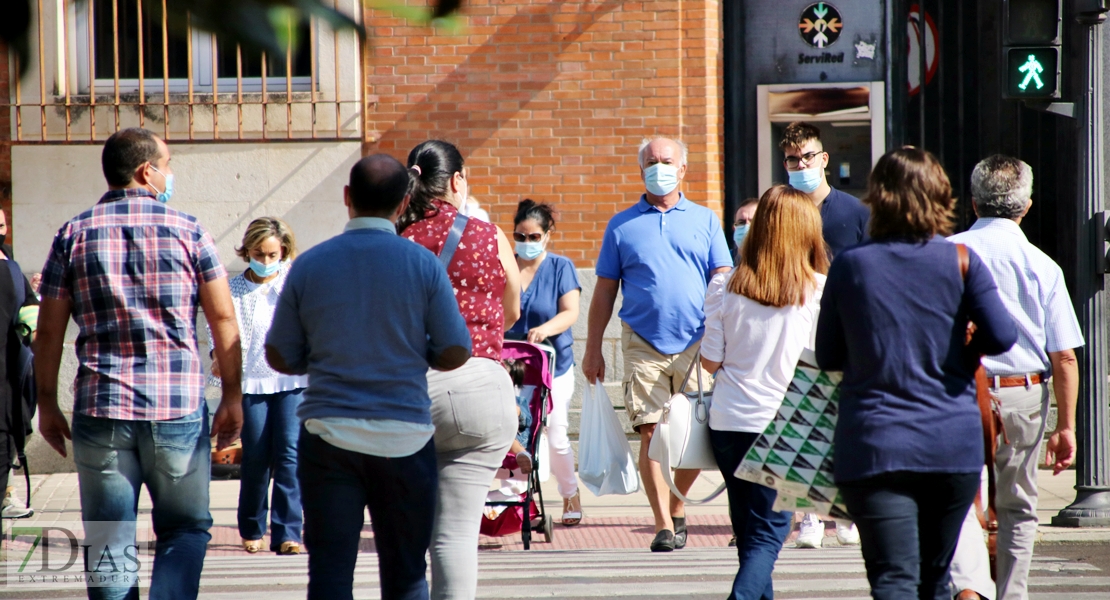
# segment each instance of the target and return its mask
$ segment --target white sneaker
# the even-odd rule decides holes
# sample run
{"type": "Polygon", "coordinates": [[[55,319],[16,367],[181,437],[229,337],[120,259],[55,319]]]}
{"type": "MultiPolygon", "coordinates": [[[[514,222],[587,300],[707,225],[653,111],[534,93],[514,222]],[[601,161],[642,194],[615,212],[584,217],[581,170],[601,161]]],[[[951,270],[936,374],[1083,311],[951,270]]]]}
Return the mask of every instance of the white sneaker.
{"type": "Polygon", "coordinates": [[[838,542],[842,545],[860,545],[860,539],[859,533],[854,523],[837,521],[836,528],[836,537],[838,542]]]}
{"type": "Polygon", "coordinates": [[[33,509],[27,507],[14,491],[4,497],[0,511],[0,516],[5,519],[14,519],[30,517],[34,514],[33,509]]]}
{"type": "Polygon", "coordinates": [[[816,514],[806,513],[801,523],[799,530],[799,534],[795,542],[795,548],[821,548],[824,537],[824,525],[816,514]]]}

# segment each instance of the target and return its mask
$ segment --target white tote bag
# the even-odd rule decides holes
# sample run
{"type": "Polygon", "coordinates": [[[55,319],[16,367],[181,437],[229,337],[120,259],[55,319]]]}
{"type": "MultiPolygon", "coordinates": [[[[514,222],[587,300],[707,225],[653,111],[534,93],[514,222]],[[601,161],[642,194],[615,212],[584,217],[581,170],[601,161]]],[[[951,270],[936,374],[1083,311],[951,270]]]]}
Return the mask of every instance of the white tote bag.
{"type": "Polygon", "coordinates": [[[615,494],[625,495],[637,492],[640,488],[636,463],[624,430],[600,381],[585,387],[579,441],[579,461],[578,476],[587,489],[596,496],[615,494]]]}
{"type": "Polygon", "coordinates": [[[695,356],[679,390],[664,406],[662,418],[656,427],[649,448],[649,458],[660,463],[662,474],[672,493],[686,503],[703,504],[713,500],[726,489],[723,483],[709,496],[700,500],[693,500],[686,497],[678,490],[672,479],[671,469],[718,469],[709,437],[709,411],[712,400],[712,391],[704,388],[699,352],[695,356]],[[684,392],[694,370],[697,371],[698,391],[691,393],[684,392]]]}

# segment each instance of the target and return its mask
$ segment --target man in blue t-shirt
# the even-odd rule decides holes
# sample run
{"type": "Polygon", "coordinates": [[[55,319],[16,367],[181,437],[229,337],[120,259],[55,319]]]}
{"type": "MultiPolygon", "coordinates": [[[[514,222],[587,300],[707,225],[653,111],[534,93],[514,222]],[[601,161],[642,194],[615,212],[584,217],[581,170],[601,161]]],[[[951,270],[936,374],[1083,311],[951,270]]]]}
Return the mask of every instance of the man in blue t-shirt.
{"type": "Polygon", "coordinates": [[[807,194],[819,208],[823,223],[823,236],[829,249],[830,260],[845,249],[868,239],[869,210],[857,198],[831,187],[827,181],[826,172],[830,159],[820,140],[820,129],[811,124],[803,122],[793,122],[786,127],[779,145],[785,155],[784,163],[788,173],[788,184],[807,194]]]}
{"type": "MultiPolygon", "coordinates": [[[[830,161],[829,154],[823,150],[819,128],[807,122],[793,122],[786,127],[779,145],[785,155],[784,163],[788,173],[788,181],[791,186],[807,194],[819,208],[822,220],[823,237],[827,245],[830,259],[834,258],[842,251],[868,239],[869,210],[857,198],[831,187],[827,180],[825,171],[830,161]]],[[[800,548],[820,548],[824,537],[824,527],[817,514],[807,513],[803,518],[795,545],[800,548]]],[[[855,526],[845,522],[837,522],[837,539],[842,544],[859,544],[859,537],[855,526]]]]}
{"type": "Polygon", "coordinates": [[[308,599],[351,598],[354,572],[367,507],[370,513],[379,563],[382,598],[428,598],[425,555],[431,541],[438,481],[427,369],[452,370],[464,364],[471,355],[471,340],[444,267],[433,252],[396,235],[395,222],[408,206],[409,172],[398,161],[384,154],[362,158],[352,169],[344,193],[349,219],[342,233],[300,255],[290,269],[266,341],[267,361],[280,373],[309,375],[309,385],[297,414],[302,422],[298,446],[298,475],[303,496],[305,540],[309,553],[308,599]]]}
{"type": "MultiPolygon", "coordinates": [[[[590,383],[604,378],[605,364],[601,349],[603,333],[612,315],[618,290],[624,293],[621,311],[625,403],[632,425],[641,437],[639,468],[654,515],[656,536],[651,545],[652,551],[668,551],[686,546],[685,507],[678,497],[668,492],[659,463],[647,457],[651,439],[665,404],[680,387],[697,352],[704,329],[704,301],[708,282],[715,274],[731,270],[732,261],[719,218],[711,210],[687,200],[678,188],[687,170],[687,148],[681,141],[658,137],[641,145],[638,165],[647,190],[635,205],[615,215],[607,226],[596,267],[597,281],[589,313],[587,342],[583,362],[583,374],[590,383]]],[[[678,469],[673,482],[685,496],[699,471],[678,469]]]]}

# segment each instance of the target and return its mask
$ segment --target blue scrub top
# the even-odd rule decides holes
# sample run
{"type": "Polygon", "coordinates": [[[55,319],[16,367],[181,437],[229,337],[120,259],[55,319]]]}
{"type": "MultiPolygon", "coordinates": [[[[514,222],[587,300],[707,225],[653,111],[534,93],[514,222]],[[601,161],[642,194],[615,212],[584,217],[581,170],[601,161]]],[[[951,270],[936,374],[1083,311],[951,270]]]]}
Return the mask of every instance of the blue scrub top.
{"type": "MultiPolygon", "coordinates": [[[[558,299],[571,291],[581,289],[574,264],[570,259],[549,252],[540,264],[528,288],[521,293],[521,317],[507,333],[506,337],[517,339],[525,339],[529,330],[551,320],[558,312],[558,299]]],[[[556,350],[556,376],[565,374],[574,364],[572,330],[569,329],[547,341],[556,350]]]]}

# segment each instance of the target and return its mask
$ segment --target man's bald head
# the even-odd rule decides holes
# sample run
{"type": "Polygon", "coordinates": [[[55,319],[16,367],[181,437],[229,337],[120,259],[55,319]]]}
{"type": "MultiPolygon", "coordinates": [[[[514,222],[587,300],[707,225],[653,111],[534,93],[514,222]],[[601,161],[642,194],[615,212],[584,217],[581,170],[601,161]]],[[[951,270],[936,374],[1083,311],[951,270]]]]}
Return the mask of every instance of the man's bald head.
{"type": "Polygon", "coordinates": [[[348,188],[348,195],[351,207],[359,216],[384,216],[393,214],[408,194],[410,187],[409,170],[400,162],[387,154],[375,154],[361,159],[351,169],[348,188]]]}
{"type": "Polygon", "coordinates": [[[667,162],[677,167],[687,165],[688,153],[688,147],[681,140],[657,136],[653,138],[643,140],[639,146],[638,157],[641,168],[646,168],[657,162],[667,162]],[[665,155],[672,160],[664,161],[658,160],[658,156],[665,155]],[[648,161],[653,157],[657,158],[653,161],[648,161]]]}

